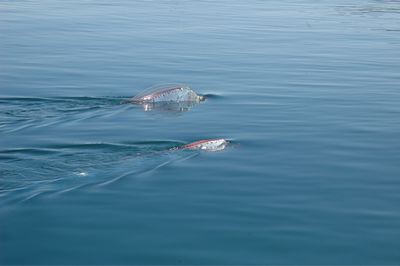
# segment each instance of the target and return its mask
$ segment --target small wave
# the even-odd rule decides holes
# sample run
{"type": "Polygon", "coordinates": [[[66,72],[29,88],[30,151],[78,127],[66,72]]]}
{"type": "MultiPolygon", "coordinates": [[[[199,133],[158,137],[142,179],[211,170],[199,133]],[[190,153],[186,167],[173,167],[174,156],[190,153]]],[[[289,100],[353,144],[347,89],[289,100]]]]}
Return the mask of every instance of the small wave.
{"type": "Polygon", "coordinates": [[[96,117],[109,115],[113,113],[111,109],[116,109],[121,106],[124,97],[55,97],[51,98],[37,97],[0,97],[0,132],[15,132],[30,128],[44,127],[69,121],[77,121],[96,117]]]}
{"type": "Polygon", "coordinates": [[[44,194],[52,194],[63,193],[83,187],[90,186],[106,186],[126,177],[143,175],[175,161],[189,158],[198,153],[193,151],[179,151],[171,149],[184,143],[176,141],[163,140],[159,141],[152,141],[117,143],[98,142],[94,143],[55,144],[42,148],[31,148],[0,150],[0,197],[13,201],[29,200],[44,194]]]}
{"type": "MultiPolygon", "coordinates": [[[[160,112],[166,114],[174,114],[186,112],[192,109],[196,103],[190,102],[146,103],[142,105],[136,106],[129,101],[130,97],[123,97],[118,97],[0,97],[0,133],[6,133],[17,132],[33,128],[42,128],[70,122],[79,122],[104,117],[109,117],[118,115],[133,108],[137,110],[139,106],[141,110],[160,112]]],[[[207,94],[204,98],[219,98],[220,96],[212,94],[207,94]]]]}

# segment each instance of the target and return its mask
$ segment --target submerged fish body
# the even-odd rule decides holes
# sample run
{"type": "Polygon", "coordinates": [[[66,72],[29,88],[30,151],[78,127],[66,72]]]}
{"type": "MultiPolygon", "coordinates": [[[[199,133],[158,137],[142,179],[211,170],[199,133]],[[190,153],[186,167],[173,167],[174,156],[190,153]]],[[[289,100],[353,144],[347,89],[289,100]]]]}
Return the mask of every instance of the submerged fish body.
{"type": "Polygon", "coordinates": [[[139,104],[158,103],[179,103],[188,102],[197,103],[204,100],[203,96],[199,95],[193,90],[187,86],[181,85],[165,85],[163,86],[153,87],[146,91],[137,95],[131,99],[131,102],[139,104]]]}
{"type": "Polygon", "coordinates": [[[190,109],[198,103],[194,102],[189,102],[185,101],[187,102],[159,102],[143,103],[141,104],[145,112],[146,111],[153,111],[172,112],[186,112],[190,110],[192,110],[190,109]]]}
{"type": "Polygon", "coordinates": [[[202,140],[187,144],[181,147],[180,148],[180,149],[187,150],[195,150],[214,151],[219,151],[225,149],[226,147],[229,143],[229,141],[225,139],[205,139],[207,140],[202,140]]]}

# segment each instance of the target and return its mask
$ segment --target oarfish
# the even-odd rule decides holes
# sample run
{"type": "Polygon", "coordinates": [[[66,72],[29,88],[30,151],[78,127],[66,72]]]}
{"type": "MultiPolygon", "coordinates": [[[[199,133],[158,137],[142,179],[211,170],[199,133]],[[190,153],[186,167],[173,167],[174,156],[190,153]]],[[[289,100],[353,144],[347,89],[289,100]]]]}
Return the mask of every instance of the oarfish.
{"type": "Polygon", "coordinates": [[[189,87],[184,85],[163,85],[159,86],[153,87],[137,95],[130,100],[130,102],[139,104],[154,103],[173,103],[190,102],[197,103],[204,100],[206,98],[203,96],[198,94],[193,90],[189,87]]]}
{"type": "Polygon", "coordinates": [[[188,150],[195,150],[214,151],[219,151],[225,149],[226,147],[229,143],[229,141],[225,139],[207,139],[205,140],[201,140],[184,145],[180,147],[179,148],[179,149],[188,150]]]}

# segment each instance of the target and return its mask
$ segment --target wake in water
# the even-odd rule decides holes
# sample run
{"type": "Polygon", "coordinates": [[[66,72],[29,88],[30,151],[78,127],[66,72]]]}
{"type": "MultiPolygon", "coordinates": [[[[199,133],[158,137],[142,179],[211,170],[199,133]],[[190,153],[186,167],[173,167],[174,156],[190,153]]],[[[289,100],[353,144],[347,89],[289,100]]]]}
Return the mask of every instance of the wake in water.
{"type": "Polygon", "coordinates": [[[34,127],[42,127],[74,120],[80,120],[93,118],[93,117],[105,115],[112,111],[116,108],[121,107],[121,102],[123,98],[111,98],[105,97],[101,98],[83,97],[66,97],[44,98],[9,98],[0,98],[0,132],[15,132],[27,128],[34,127]]]}
{"type": "Polygon", "coordinates": [[[175,161],[188,159],[198,154],[199,150],[212,152],[224,150],[230,142],[224,139],[208,139],[186,144],[179,142],[166,141],[125,143],[93,143],[66,145],[55,145],[42,148],[35,148],[13,149],[0,151],[0,195],[3,204],[9,201],[25,201],[44,194],[62,193],[87,186],[103,186],[108,185],[128,176],[139,176],[175,161]]]}
{"type": "Polygon", "coordinates": [[[116,114],[127,109],[134,107],[142,107],[144,111],[172,112],[177,113],[186,112],[192,109],[196,105],[208,98],[212,98],[214,95],[199,95],[193,90],[187,86],[183,85],[173,85],[162,85],[152,87],[138,94],[134,97],[70,97],[35,98],[17,97],[10,97],[0,98],[0,132],[15,132],[27,128],[32,128],[43,127],[73,121],[77,121],[116,114]]]}
{"type": "MultiPolygon", "coordinates": [[[[228,143],[225,139],[210,139],[187,144],[170,142],[112,143],[102,143],[50,146],[42,148],[32,148],[12,149],[0,151],[0,198],[11,200],[27,200],[43,194],[61,193],[90,185],[106,185],[129,175],[136,175],[153,170],[172,161],[184,159],[195,155],[198,150],[211,151],[223,150],[228,143]]],[[[0,132],[14,132],[33,127],[43,127],[73,121],[77,121],[117,114],[122,110],[137,106],[143,106],[146,111],[154,110],[179,112],[188,111],[193,106],[204,100],[206,96],[199,95],[187,86],[175,85],[154,87],[128,100],[124,97],[102,97],[98,98],[86,97],[25,98],[0,98],[0,132]]]]}
{"type": "Polygon", "coordinates": [[[97,143],[49,146],[44,148],[16,149],[0,151],[0,196],[3,204],[7,201],[22,201],[46,194],[62,193],[87,186],[105,186],[127,176],[139,176],[169,163],[190,158],[198,154],[194,149],[173,149],[184,144],[177,142],[166,141],[160,142],[112,143],[97,143]]]}

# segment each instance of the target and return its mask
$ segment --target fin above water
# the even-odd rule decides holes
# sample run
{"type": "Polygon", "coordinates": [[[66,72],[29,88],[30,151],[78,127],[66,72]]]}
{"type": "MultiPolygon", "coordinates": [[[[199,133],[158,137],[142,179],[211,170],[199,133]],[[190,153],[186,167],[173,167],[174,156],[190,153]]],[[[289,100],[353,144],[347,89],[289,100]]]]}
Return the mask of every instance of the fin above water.
{"type": "Polygon", "coordinates": [[[162,103],[186,103],[184,102],[193,103],[198,103],[206,98],[198,94],[192,89],[186,85],[176,84],[168,84],[166,85],[161,85],[152,87],[140,93],[131,99],[130,102],[137,104],[162,103]]]}
{"type": "Polygon", "coordinates": [[[195,150],[214,151],[219,151],[223,150],[228,146],[229,142],[228,140],[224,139],[208,139],[204,140],[201,140],[184,145],[180,147],[180,149],[189,150],[195,150]]]}

